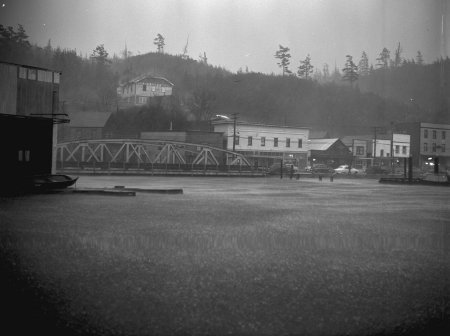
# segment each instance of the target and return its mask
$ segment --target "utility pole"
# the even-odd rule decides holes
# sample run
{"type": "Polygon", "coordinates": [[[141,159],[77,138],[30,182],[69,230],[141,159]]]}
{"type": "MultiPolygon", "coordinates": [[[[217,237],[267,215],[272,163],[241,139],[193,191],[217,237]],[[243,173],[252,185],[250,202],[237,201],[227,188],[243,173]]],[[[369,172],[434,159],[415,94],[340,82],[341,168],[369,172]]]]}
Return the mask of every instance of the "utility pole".
{"type": "Polygon", "coordinates": [[[232,113],[233,119],[233,152],[235,151],[236,137],[236,128],[237,120],[239,113],[232,113]]]}
{"type": "Polygon", "coordinates": [[[390,148],[390,170],[392,174],[394,171],[394,143],[393,145],[394,139],[394,124],[395,123],[391,122],[391,131],[390,148]]]}
{"type": "Polygon", "coordinates": [[[373,127],[372,127],[374,131],[374,141],[373,154],[372,156],[374,160],[373,159],[372,166],[375,161],[376,155],[377,138],[377,131],[382,131],[384,129],[383,127],[375,126],[373,127]]]}

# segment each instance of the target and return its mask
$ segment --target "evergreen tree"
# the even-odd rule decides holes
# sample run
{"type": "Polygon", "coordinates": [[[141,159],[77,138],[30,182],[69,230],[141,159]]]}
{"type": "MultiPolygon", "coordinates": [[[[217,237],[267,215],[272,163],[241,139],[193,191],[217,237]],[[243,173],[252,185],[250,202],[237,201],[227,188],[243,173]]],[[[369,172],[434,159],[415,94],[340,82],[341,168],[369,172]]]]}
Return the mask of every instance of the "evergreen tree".
{"type": "Polygon", "coordinates": [[[362,54],[361,58],[358,64],[358,72],[359,76],[365,76],[369,75],[369,70],[370,72],[369,66],[369,62],[368,57],[365,51],[363,51],[362,54]]]}
{"type": "Polygon", "coordinates": [[[91,59],[95,60],[98,64],[105,65],[106,65],[112,62],[108,59],[108,53],[104,47],[104,46],[105,45],[101,44],[94,49],[90,57],[91,59]]]}
{"type": "Polygon", "coordinates": [[[162,35],[158,33],[156,38],[154,40],[153,45],[154,43],[157,47],[158,54],[159,53],[164,53],[165,39],[162,35]]]}
{"type": "Polygon", "coordinates": [[[380,68],[387,69],[389,66],[390,56],[390,52],[385,46],[377,59],[378,62],[377,63],[378,68],[380,68]]]}
{"type": "Polygon", "coordinates": [[[323,76],[323,80],[325,81],[328,81],[330,77],[329,66],[327,63],[324,63],[322,72],[323,76]]]}
{"type": "Polygon", "coordinates": [[[342,79],[349,82],[352,87],[353,83],[358,79],[358,68],[354,63],[352,59],[352,56],[348,55],[346,55],[347,59],[343,71],[344,74],[342,79]]]}
{"type": "Polygon", "coordinates": [[[415,60],[418,65],[423,65],[424,63],[423,59],[423,55],[422,55],[421,51],[418,51],[416,57],[416,59],[415,60]]]}
{"type": "Polygon", "coordinates": [[[0,58],[5,61],[14,62],[21,62],[25,63],[28,61],[28,57],[31,52],[31,45],[28,40],[28,36],[25,31],[22,25],[19,24],[16,32],[13,27],[9,26],[6,27],[0,24],[0,58]]]}
{"type": "Polygon", "coordinates": [[[290,59],[291,55],[289,53],[290,49],[288,47],[284,47],[281,45],[279,45],[279,49],[276,53],[274,57],[280,60],[277,64],[282,69],[283,77],[285,74],[289,74],[293,73],[288,69],[288,67],[290,63],[290,59]]]}
{"type": "Polygon", "coordinates": [[[309,53],[305,59],[306,60],[300,61],[300,65],[297,72],[297,73],[300,78],[308,79],[307,80],[311,78],[311,74],[312,74],[314,66],[312,66],[310,60],[311,62],[311,59],[309,53]]]}
{"type": "Polygon", "coordinates": [[[396,51],[395,49],[395,52],[393,64],[394,67],[398,67],[401,66],[402,62],[401,52],[402,54],[403,50],[401,47],[401,46],[399,41],[396,51]]]}

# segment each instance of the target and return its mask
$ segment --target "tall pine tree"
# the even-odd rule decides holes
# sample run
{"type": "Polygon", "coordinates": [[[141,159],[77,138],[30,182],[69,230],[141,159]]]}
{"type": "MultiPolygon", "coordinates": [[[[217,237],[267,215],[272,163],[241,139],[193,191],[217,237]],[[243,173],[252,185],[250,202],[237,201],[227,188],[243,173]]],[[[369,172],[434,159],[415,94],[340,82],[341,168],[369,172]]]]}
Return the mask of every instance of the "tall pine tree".
{"type": "Polygon", "coordinates": [[[277,63],[282,70],[283,76],[286,74],[290,74],[292,73],[288,68],[288,67],[290,63],[290,59],[291,55],[289,53],[290,49],[288,47],[284,47],[281,45],[279,45],[279,50],[275,53],[275,58],[281,60],[277,63]]]}
{"type": "Polygon", "coordinates": [[[377,59],[376,58],[378,68],[386,69],[389,67],[390,57],[390,52],[385,46],[377,59]]]}
{"type": "Polygon", "coordinates": [[[342,79],[349,82],[352,87],[353,83],[358,79],[358,68],[354,63],[352,59],[352,56],[348,55],[346,55],[347,60],[346,61],[343,71],[344,74],[342,79]]]}
{"type": "Polygon", "coordinates": [[[300,65],[297,72],[298,76],[301,78],[307,79],[307,80],[311,78],[311,74],[313,73],[313,69],[314,67],[311,63],[311,58],[309,54],[308,54],[305,59],[306,60],[300,61],[300,65]]]}
{"type": "Polygon", "coordinates": [[[365,51],[363,51],[361,57],[361,58],[358,64],[358,72],[359,76],[365,76],[369,75],[369,70],[370,72],[369,66],[369,62],[368,57],[365,51]]]}

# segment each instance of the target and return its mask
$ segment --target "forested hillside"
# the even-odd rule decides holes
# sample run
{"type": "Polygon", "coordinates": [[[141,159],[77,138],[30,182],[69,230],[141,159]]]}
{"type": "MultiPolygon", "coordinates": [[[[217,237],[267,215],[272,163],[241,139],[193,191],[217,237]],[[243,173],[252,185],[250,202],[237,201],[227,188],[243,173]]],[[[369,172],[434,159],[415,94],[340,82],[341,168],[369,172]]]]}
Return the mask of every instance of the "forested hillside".
{"type": "Polygon", "coordinates": [[[240,120],[287,125],[307,126],[328,131],[333,136],[354,133],[369,132],[374,125],[390,127],[391,123],[409,121],[450,122],[449,103],[450,59],[444,59],[431,64],[426,64],[409,61],[368,71],[348,80],[348,73],[337,73],[325,80],[313,76],[301,78],[293,74],[284,76],[243,71],[233,73],[223,68],[207,64],[206,58],[198,61],[184,56],[175,56],[158,52],[135,56],[110,57],[106,46],[100,45],[88,55],[78,54],[76,50],[53,48],[50,40],[45,48],[30,44],[24,28],[20,26],[16,28],[0,26],[0,60],[45,67],[62,71],[61,91],[60,98],[66,106],[74,106],[79,109],[93,109],[115,112],[108,125],[111,131],[130,134],[148,130],[168,129],[172,125],[173,129],[202,127],[216,114],[239,113],[240,120]],[[124,111],[117,111],[116,88],[120,82],[144,73],[165,77],[175,84],[173,97],[156,99],[147,106],[124,111]]]}

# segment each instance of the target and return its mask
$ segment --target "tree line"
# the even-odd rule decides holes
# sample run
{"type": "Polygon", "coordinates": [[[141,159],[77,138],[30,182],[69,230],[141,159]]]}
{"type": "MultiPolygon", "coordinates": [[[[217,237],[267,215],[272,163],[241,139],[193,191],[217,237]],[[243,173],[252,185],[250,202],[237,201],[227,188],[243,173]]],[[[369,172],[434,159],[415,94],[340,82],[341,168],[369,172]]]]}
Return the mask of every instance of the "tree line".
{"type": "MultiPolygon", "coordinates": [[[[352,85],[361,77],[367,76],[371,74],[377,69],[397,68],[402,66],[406,66],[411,64],[424,65],[423,55],[419,49],[415,58],[409,60],[402,57],[403,49],[399,41],[392,59],[390,50],[384,47],[376,59],[376,65],[370,64],[367,53],[363,50],[358,64],[354,63],[352,55],[346,55],[346,61],[341,73],[337,67],[335,67],[333,75],[330,75],[329,65],[326,62],[323,66],[322,70],[316,68],[312,65],[310,53],[304,60],[300,60],[296,75],[300,78],[305,79],[314,79],[320,82],[336,81],[337,78],[344,81],[352,85]]],[[[285,46],[280,45],[274,56],[278,60],[277,65],[281,68],[283,76],[288,75],[295,75],[289,68],[291,57],[290,48],[285,46]]]]}
{"type": "Polygon", "coordinates": [[[450,70],[450,59],[441,59],[431,64],[424,64],[421,52],[412,61],[401,58],[401,47],[399,43],[391,60],[389,49],[383,48],[374,67],[364,51],[357,65],[350,54],[346,56],[346,62],[342,71],[331,71],[326,64],[320,72],[313,66],[310,54],[299,63],[296,76],[291,73],[289,48],[283,47],[275,55],[284,76],[271,75],[253,72],[248,70],[234,73],[220,67],[208,64],[205,52],[198,61],[187,56],[188,41],[180,56],[164,53],[165,38],[159,33],[153,41],[156,48],[155,52],[134,56],[125,48],[121,55],[110,55],[104,45],[98,45],[91,53],[83,55],[75,50],[52,47],[50,39],[45,47],[30,44],[24,28],[19,25],[18,29],[0,26],[0,60],[9,61],[62,70],[60,99],[87,111],[92,109],[115,112],[107,125],[110,131],[137,134],[142,131],[151,130],[198,128],[209,129],[209,121],[217,114],[239,113],[241,120],[287,125],[307,126],[328,131],[333,135],[369,132],[371,126],[385,126],[404,121],[450,122],[448,109],[450,70]],[[147,106],[134,108],[127,111],[118,111],[116,89],[119,83],[145,73],[165,77],[175,84],[172,96],[154,99],[147,106]]]}

